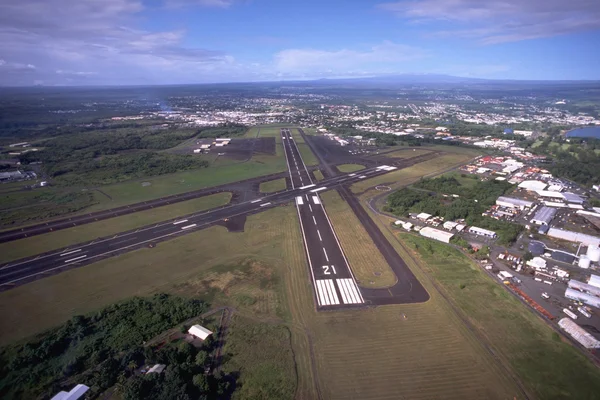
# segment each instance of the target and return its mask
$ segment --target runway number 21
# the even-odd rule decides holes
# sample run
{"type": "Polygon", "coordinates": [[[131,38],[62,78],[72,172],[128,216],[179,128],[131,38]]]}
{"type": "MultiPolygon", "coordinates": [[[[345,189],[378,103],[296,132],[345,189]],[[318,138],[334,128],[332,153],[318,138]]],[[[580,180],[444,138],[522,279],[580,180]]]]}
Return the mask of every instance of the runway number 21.
{"type": "Polygon", "coordinates": [[[330,269],[330,267],[333,273],[333,274],[337,274],[334,266],[333,265],[329,266],[323,266],[324,273],[325,275],[329,275],[331,274],[330,269]]]}

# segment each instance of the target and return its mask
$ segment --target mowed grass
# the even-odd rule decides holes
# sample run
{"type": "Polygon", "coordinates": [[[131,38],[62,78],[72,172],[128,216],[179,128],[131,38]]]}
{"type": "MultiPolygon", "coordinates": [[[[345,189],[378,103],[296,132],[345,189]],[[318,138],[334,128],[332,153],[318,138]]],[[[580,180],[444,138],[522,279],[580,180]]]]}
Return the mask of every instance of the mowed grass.
{"type": "Polygon", "coordinates": [[[281,178],[279,179],[273,180],[261,183],[259,189],[261,193],[271,193],[281,191],[286,189],[287,187],[285,178],[281,178]]]}
{"type": "Polygon", "coordinates": [[[397,280],[395,275],[389,267],[386,261],[350,207],[340,196],[337,191],[327,191],[321,195],[328,215],[345,253],[351,268],[361,286],[373,288],[389,287],[395,284],[397,280]]]}
{"type": "Polygon", "coordinates": [[[129,230],[164,221],[180,216],[199,212],[228,204],[231,199],[231,193],[223,192],[186,201],[109,219],[91,223],[15,241],[0,243],[0,263],[12,261],[18,259],[96,239],[101,237],[113,235],[129,230]]]}
{"type": "Polygon", "coordinates": [[[336,167],[340,172],[345,173],[352,173],[366,168],[362,165],[356,164],[340,164],[342,165],[337,165],[336,167]]]}
{"type": "Polygon", "coordinates": [[[558,339],[551,328],[539,317],[506,291],[464,255],[454,248],[416,236],[402,233],[400,237],[407,246],[422,259],[424,268],[443,286],[446,293],[461,309],[501,355],[507,360],[531,392],[535,394],[534,398],[547,399],[589,399],[596,398],[600,392],[600,372],[594,364],[569,343],[558,339]]]}
{"type": "Polygon", "coordinates": [[[374,178],[362,180],[352,185],[351,189],[353,193],[361,193],[368,189],[377,185],[386,185],[394,188],[412,183],[421,178],[440,173],[448,169],[461,165],[471,158],[465,154],[453,153],[451,154],[444,154],[437,158],[419,163],[407,168],[397,170],[374,178]]]}
{"type": "Polygon", "coordinates": [[[465,176],[461,176],[464,174],[459,171],[452,171],[443,175],[447,177],[452,177],[456,179],[462,186],[467,187],[469,188],[474,186],[480,179],[476,176],[478,175],[471,175],[464,173],[465,176]]]}
{"type": "Polygon", "coordinates": [[[324,177],[321,171],[319,170],[314,170],[313,173],[314,176],[317,181],[320,181],[324,179],[324,177]]]}
{"type": "Polygon", "coordinates": [[[391,158],[411,158],[431,153],[431,151],[430,150],[420,149],[403,149],[405,150],[401,150],[382,154],[383,156],[391,158]]]}
{"type": "Polygon", "coordinates": [[[305,165],[310,166],[318,165],[319,161],[318,160],[310,148],[305,142],[303,138],[300,134],[297,129],[291,129],[292,135],[300,153],[305,165]]]}

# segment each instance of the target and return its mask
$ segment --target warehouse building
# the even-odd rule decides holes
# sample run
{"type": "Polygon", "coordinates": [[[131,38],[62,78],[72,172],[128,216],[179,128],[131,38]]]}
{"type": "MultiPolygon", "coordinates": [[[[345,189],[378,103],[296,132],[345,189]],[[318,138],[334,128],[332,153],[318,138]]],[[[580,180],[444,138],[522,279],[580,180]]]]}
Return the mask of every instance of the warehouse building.
{"type": "Polygon", "coordinates": [[[536,212],[534,216],[530,222],[534,224],[540,225],[544,225],[549,226],[550,222],[553,220],[557,213],[557,209],[552,208],[543,206],[536,212]]]}
{"type": "Polygon", "coordinates": [[[600,297],[600,288],[597,287],[583,282],[572,279],[568,282],[569,289],[570,288],[584,292],[596,297],[600,297]]]}
{"type": "Polygon", "coordinates": [[[424,227],[419,231],[422,236],[440,241],[445,243],[449,243],[451,238],[454,236],[452,233],[429,227],[424,227]]]}
{"type": "Polygon", "coordinates": [[[473,226],[468,228],[468,232],[476,235],[483,236],[491,238],[496,238],[497,234],[493,231],[473,226]]]}
{"type": "Polygon", "coordinates": [[[213,333],[213,332],[199,325],[193,325],[188,331],[188,333],[203,340],[204,340],[213,333]]]}
{"type": "Polygon", "coordinates": [[[51,400],[76,400],[80,398],[89,390],[88,386],[81,384],[77,384],[72,390],[68,392],[62,391],[56,394],[51,400]]]}
{"type": "Polygon", "coordinates": [[[592,274],[589,279],[588,282],[588,284],[595,287],[600,288],[600,276],[599,276],[592,274]]]}
{"type": "Polygon", "coordinates": [[[447,221],[443,223],[443,227],[446,229],[451,230],[455,229],[459,224],[455,222],[451,221],[447,221]]]}
{"type": "Polygon", "coordinates": [[[592,335],[582,328],[569,318],[562,318],[557,324],[568,333],[574,339],[586,348],[600,348],[600,342],[592,335]]]}
{"type": "Polygon", "coordinates": [[[496,201],[496,205],[503,207],[512,208],[518,208],[522,210],[525,208],[531,208],[534,203],[532,202],[520,199],[503,196],[500,196],[496,201]]]}
{"type": "Polygon", "coordinates": [[[571,288],[567,288],[565,294],[566,298],[582,302],[588,305],[593,307],[600,308],[600,298],[586,293],[581,292],[571,288]]]}
{"type": "Polygon", "coordinates": [[[417,215],[416,218],[422,221],[426,221],[432,217],[432,215],[427,213],[421,213],[417,215]]]}
{"type": "Polygon", "coordinates": [[[577,232],[569,231],[556,228],[549,228],[547,235],[554,238],[566,240],[572,242],[580,243],[584,245],[589,246],[600,247],[600,238],[593,236],[584,234],[577,232]]]}
{"type": "Polygon", "coordinates": [[[531,180],[525,180],[518,185],[519,188],[524,189],[530,191],[539,191],[544,190],[547,186],[547,184],[541,181],[531,180]]]}
{"type": "Polygon", "coordinates": [[[583,204],[584,202],[584,198],[576,194],[568,192],[563,192],[565,193],[562,193],[564,200],[569,203],[579,204],[583,204]]]}

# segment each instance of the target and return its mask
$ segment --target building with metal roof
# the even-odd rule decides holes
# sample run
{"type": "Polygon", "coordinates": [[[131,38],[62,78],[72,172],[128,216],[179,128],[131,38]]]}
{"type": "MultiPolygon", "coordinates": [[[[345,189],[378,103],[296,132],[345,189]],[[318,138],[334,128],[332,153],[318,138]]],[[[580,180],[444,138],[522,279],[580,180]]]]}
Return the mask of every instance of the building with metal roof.
{"type": "Polygon", "coordinates": [[[204,340],[213,333],[213,332],[199,325],[193,325],[193,326],[189,328],[188,333],[201,339],[204,340]]]}
{"type": "Polygon", "coordinates": [[[445,243],[449,243],[451,238],[455,235],[452,233],[429,227],[423,227],[419,232],[422,236],[440,241],[445,243]]]}
{"type": "Polygon", "coordinates": [[[520,208],[518,209],[530,208],[533,206],[533,202],[521,199],[504,196],[500,196],[496,201],[496,205],[503,207],[512,208],[520,208]]]}
{"type": "Polygon", "coordinates": [[[493,231],[481,228],[475,226],[471,226],[470,228],[469,226],[468,232],[476,235],[489,237],[490,238],[496,238],[497,234],[493,231]]]}
{"type": "Polygon", "coordinates": [[[530,241],[528,245],[528,249],[534,256],[538,256],[544,254],[545,250],[545,246],[542,242],[536,241],[530,241]]]}
{"type": "Polygon", "coordinates": [[[569,192],[560,193],[563,195],[564,200],[570,203],[581,204],[583,204],[585,199],[578,195],[570,192],[569,192]]]}
{"type": "Polygon", "coordinates": [[[572,279],[568,281],[568,285],[570,288],[585,292],[593,296],[598,297],[600,298],[600,288],[597,287],[577,280],[572,279]]]}
{"type": "Polygon", "coordinates": [[[166,367],[166,365],[164,364],[156,364],[147,371],[146,374],[154,373],[158,373],[159,374],[163,372],[166,367]]]}
{"type": "Polygon", "coordinates": [[[432,216],[433,215],[426,213],[422,212],[424,213],[420,213],[415,217],[418,219],[422,221],[425,221],[432,217],[432,216]]]}
{"type": "Polygon", "coordinates": [[[571,288],[567,288],[565,292],[565,297],[569,299],[580,301],[588,305],[593,307],[600,308],[600,298],[571,288]]]}
{"type": "Polygon", "coordinates": [[[72,390],[68,392],[62,391],[56,394],[51,400],[76,400],[82,397],[89,389],[86,385],[78,384],[72,390]]]}
{"type": "Polygon", "coordinates": [[[566,263],[571,263],[571,264],[575,261],[576,257],[575,255],[570,253],[558,250],[556,250],[552,252],[551,257],[552,259],[566,263]]]}
{"type": "Polygon", "coordinates": [[[562,318],[557,324],[568,333],[574,339],[586,348],[600,348],[600,341],[598,340],[592,335],[569,318],[562,318]]]}
{"type": "Polygon", "coordinates": [[[593,236],[576,232],[555,228],[550,228],[547,234],[548,236],[573,242],[580,243],[584,245],[591,246],[600,247],[600,238],[593,236]]]}
{"type": "Polygon", "coordinates": [[[589,285],[600,288],[600,276],[592,274],[589,279],[588,282],[589,285]]]}
{"type": "Polygon", "coordinates": [[[544,190],[547,186],[547,184],[541,181],[531,180],[525,180],[518,185],[518,187],[526,190],[533,191],[544,190]]]}
{"type": "Polygon", "coordinates": [[[557,209],[552,208],[544,206],[537,211],[533,217],[530,222],[539,225],[544,225],[548,226],[553,219],[556,215],[557,209]]]}

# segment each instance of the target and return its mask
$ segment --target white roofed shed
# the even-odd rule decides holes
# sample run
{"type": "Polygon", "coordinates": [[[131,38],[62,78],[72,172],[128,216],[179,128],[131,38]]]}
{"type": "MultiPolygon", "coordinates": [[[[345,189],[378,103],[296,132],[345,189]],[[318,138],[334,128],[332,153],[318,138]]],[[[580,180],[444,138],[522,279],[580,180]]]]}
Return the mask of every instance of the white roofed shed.
{"type": "Polygon", "coordinates": [[[213,333],[213,332],[199,325],[193,325],[188,331],[188,333],[201,339],[202,340],[204,340],[213,333]]]}

